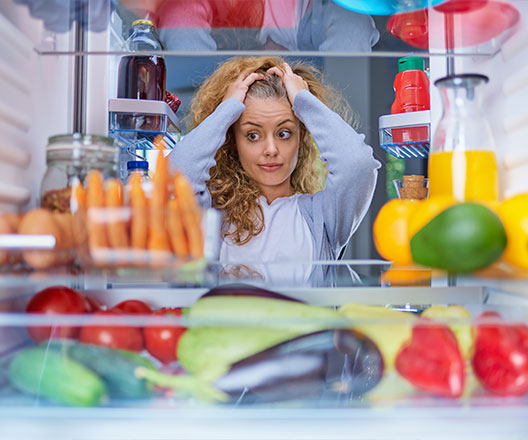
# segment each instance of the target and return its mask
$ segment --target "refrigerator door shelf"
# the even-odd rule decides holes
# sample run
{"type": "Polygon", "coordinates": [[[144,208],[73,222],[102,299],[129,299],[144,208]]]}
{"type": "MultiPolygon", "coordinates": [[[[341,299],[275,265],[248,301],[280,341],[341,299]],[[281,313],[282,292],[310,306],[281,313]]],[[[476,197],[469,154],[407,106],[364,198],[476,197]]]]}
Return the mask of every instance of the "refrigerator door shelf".
{"type": "Polygon", "coordinates": [[[427,158],[429,154],[430,140],[430,110],[384,115],[379,117],[379,128],[380,144],[381,148],[398,158],[404,159],[421,158],[427,158]]]}
{"type": "Polygon", "coordinates": [[[120,147],[132,151],[160,148],[165,149],[172,149],[178,141],[181,133],[181,125],[179,119],[166,102],[162,101],[127,99],[109,99],[109,135],[115,138],[120,147]]]}

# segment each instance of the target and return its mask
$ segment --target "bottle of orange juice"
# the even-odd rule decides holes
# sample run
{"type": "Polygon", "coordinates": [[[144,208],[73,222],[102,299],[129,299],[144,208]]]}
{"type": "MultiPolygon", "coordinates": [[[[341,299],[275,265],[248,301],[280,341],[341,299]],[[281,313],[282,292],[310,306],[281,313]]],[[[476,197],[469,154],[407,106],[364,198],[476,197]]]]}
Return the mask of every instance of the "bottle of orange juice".
{"type": "Polygon", "coordinates": [[[439,79],[435,83],[441,93],[443,108],[443,114],[434,135],[430,151],[428,166],[429,196],[451,196],[460,201],[498,201],[498,169],[494,143],[491,129],[482,111],[480,100],[481,96],[481,88],[489,81],[486,76],[478,74],[454,75],[439,79]]]}

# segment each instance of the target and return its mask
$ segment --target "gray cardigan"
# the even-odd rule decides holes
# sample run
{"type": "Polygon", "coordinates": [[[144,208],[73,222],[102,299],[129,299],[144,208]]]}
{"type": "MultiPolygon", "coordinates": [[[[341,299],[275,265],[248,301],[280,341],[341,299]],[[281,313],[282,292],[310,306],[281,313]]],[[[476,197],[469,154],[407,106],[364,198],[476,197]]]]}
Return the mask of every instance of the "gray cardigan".
{"type": "MultiPolygon", "coordinates": [[[[314,194],[303,194],[299,199],[299,207],[313,237],[315,246],[313,254],[316,260],[335,260],[367,212],[374,192],[377,176],[377,170],[381,165],[373,156],[371,147],[364,143],[364,135],[360,135],[337,114],[331,110],[307,90],[302,90],[296,96],[293,106],[294,113],[312,135],[320,151],[321,159],[328,163],[328,175],[325,189],[314,194]]],[[[227,130],[240,116],[245,109],[244,104],[236,99],[230,98],[220,104],[213,113],[180,141],[170,155],[172,165],[182,170],[189,178],[197,194],[198,200],[203,207],[211,207],[211,198],[205,183],[209,178],[209,170],[215,164],[214,157],[217,150],[224,143],[227,130]]]]}

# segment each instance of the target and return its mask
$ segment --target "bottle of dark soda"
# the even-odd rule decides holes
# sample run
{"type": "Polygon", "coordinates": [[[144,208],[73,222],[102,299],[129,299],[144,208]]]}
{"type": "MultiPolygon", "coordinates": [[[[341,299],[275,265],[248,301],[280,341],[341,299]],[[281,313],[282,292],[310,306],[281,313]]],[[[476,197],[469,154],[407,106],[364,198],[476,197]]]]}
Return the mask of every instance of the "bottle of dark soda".
{"type": "MultiPolygon", "coordinates": [[[[156,100],[165,100],[166,68],[162,55],[138,54],[130,54],[122,57],[118,70],[118,85],[117,98],[156,100]]],[[[162,51],[163,47],[153,23],[149,20],[142,19],[134,21],[131,34],[127,41],[127,47],[130,52],[137,52],[162,51]]],[[[154,125],[156,118],[146,117],[137,121],[142,127],[127,127],[136,129],[157,130],[154,125]]]]}

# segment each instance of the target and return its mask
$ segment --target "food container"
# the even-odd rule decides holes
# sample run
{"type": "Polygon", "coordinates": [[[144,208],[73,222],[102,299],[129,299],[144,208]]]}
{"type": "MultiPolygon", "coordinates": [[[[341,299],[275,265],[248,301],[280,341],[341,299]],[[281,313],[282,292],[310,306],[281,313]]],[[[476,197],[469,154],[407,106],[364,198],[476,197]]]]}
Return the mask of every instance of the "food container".
{"type": "Polygon", "coordinates": [[[46,150],[47,169],[41,183],[41,198],[40,203],[43,208],[62,213],[71,212],[70,201],[72,184],[84,183],[88,171],[92,169],[99,170],[105,178],[115,176],[117,171],[118,156],[119,150],[114,145],[114,139],[95,135],[84,135],[79,133],[50,136],[46,150]]]}

